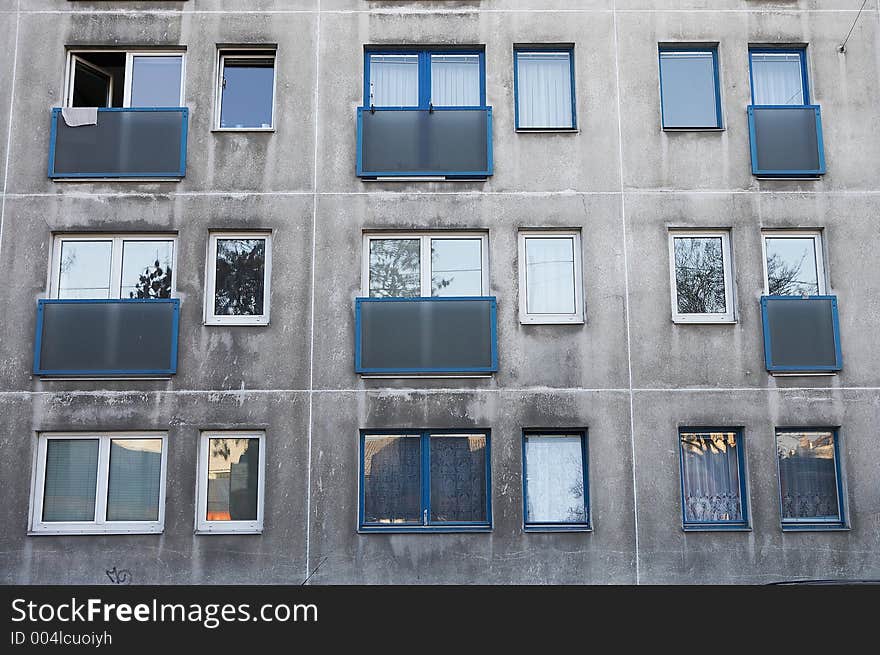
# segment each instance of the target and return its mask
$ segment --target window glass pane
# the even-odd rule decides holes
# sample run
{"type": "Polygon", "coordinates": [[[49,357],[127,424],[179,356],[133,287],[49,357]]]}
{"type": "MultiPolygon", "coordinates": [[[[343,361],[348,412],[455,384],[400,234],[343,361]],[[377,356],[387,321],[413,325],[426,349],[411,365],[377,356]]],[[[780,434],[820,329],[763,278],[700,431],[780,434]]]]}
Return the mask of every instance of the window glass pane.
{"type": "Polygon", "coordinates": [[[274,57],[259,58],[243,58],[225,57],[222,81],[222,95],[220,119],[220,128],[272,128],[273,109],[274,57]]]}
{"type": "Polygon", "coordinates": [[[138,298],[143,299],[171,297],[172,281],[173,240],[127,240],[123,243],[122,266],[122,278],[121,298],[138,298]]]}
{"type": "Polygon", "coordinates": [[[373,239],[369,240],[370,254],[369,287],[370,297],[417,297],[421,295],[420,276],[420,239],[373,239]]]}
{"type": "Polygon", "coordinates": [[[573,128],[572,100],[571,54],[567,52],[556,53],[545,52],[518,52],[516,56],[517,60],[517,84],[518,128],[573,128]]]}
{"type": "Polygon", "coordinates": [[[804,105],[804,99],[803,78],[801,56],[797,53],[751,53],[751,65],[754,105],[804,105]]]}
{"type": "Polygon", "coordinates": [[[717,101],[714,58],[712,52],[681,51],[675,52],[664,51],[660,53],[661,92],[663,107],[663,126],[669,128],[704,128],[718,127],[717,101]]]}
{"type": "Polygon", "coordinates": [[[444,55],[431,55],[431,101],[433,105],[438,107],[455,106],[480,106],[480,56],[475,55],[442,54],[444,55]]]}
{"type": "Polygon", "coordinates": [[[743,521],[741,502],[737,434],[732,432],[713,433],[681,433],[682,466],[685,518],[685,522],[728,521],[743,521]]]}
{"type": "Polygon", "coordinates": [[[701,314],[716,313],[723,314],[727,312],[725,289],[723,251],[722,237],[674,237],[677,312],[683,314],[701,314]]]}
{"type": "Polygon", "coordinates": [[[231,520],[256,521],[258,516],[258,482],[260,473],[259,462],[260,458],[258,438],[212,438],[208,440],[207,507],[205,519],[209,521],[227,521],[231,520]]]}
{"type": "Polygon", "coordinates": [[[110,443],[110,453],[107,504],[107,521],[159,521],[159,497],[161,478],[161,461],[162,439],[112,439],[110,443]]]}
{"type": "Polygon", "coordinates": [[[410,107],[419,105],[419,58],[417,54],[407,55],[383,55],[375,54],[369,56],[370,68],[370,75],[369,104],[379,107],[386,106],[403,106],[410,107]]]}
{"type": "Polygon", "coordinates": [[[816,244],[816,240],[810,237],[765,237],[765,244],[769,295],[819,295],[816,244]]]}
{"type": "Polygon", "coordinates": [[[74,85],[72,101],[72,107],[109,107],[111,102],[110,91],[113,77],[108,73],[90,65],[77,57],[74,61],[74,85]]]}
{"type": "Polygon", "coordinates": [[[181,103],[181,91],[182,57],[178,56],[133,56],[130,107],[178,107],[181,103]]]}
{"type": "Polygon", "coordinates": [[[528,314],[572,314],[576,311],[575,290],[574,241],[571,237],[549,238],[530,237],[525,240],[526,259],[527,309],[528,314]]]}
{"type": "Polygon", "coordinates": [[[264,292],[266,239],[252,239],[218,238],[216,242],[214,314],[219,315],[262,315],[264,311],[264,292]]]}
{"type": "Polygon", "coordinates": [[[58,298],[65,299],[105,299],[110,297],[112,244],[110,240],[100,241],[71,241],[62,241],[61,247],[58,298]]]}
{"type": "Polygon", "coordinates": [[[364,522],[369,523],[386,523],[390,524],[409,523],[421,524],[421,440],[419,435],[388,436],[384,435],[369,435],[364,438],[364,475],[363,482],[364,504],[364,522]]]}
{"type": "Polygon", "coordinates": [[[487,522],[486,505],[486,435],[450,435],[436,436],[432,435],[430,439],[430,513],[432,522],[487,522]]]}
{"type": "Polygon", "coordinates": [[[783,520],[797,521],[805,519],[840,520],[834,441],[836,435],[829,431],[777,431],[777,448],[779,463],[780,485],[783,520]]]}
{"type": "Polygon", "coordinates": [[[482,296],[482,271],[481,267],[482,243],[481,239],[431,239],[432,287],[432,296],[482,296]]]}
{"type": "Polygon", "coordinates": [[[550,436],[530,435],[525,438],[525,461],[527,492],[526,523],[587,523],[583,462],[582,439],[580,435],[554,435],[550,436]]]}
{"type": "Polygon", "coordinates": [[[46,464],[42,516],[44,522],[74,521],[95,521],[95,510],[99,441],[95,439],[48,439],[46,443],[46,464]]]}

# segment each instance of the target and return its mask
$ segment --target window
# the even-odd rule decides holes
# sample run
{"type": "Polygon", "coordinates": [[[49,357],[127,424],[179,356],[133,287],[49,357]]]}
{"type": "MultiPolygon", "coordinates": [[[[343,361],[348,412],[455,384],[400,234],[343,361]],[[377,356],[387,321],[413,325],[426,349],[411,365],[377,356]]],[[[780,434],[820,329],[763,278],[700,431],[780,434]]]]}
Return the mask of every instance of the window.
{"type": "Polygon", "coordinates": [[[661,46],[659,52],[662,125],[664,129],[688,130],[703,129],[721,129],[722,121],[717,47],[683,46],[661,46]]]}
{"type": "Polygon", "coordinates": [[[584,318],[580,232],[546,231],[528,231],[519,232],[520,323],[582,323],[584,318]]]}
{"type": "Polygon", "coordinates": [[[39,435],[32,505],[31,531],[35,533],[156,533],[163,531],[166,458],[165,435],[160,433],[74,434],[53,433],[39,435]]]}
{"type": "Polygon", "coordinates": [[[842,529],[847,527],[845,519],[838,433],[836,429],[776,429],[776,436],[780,490],[781,521],[783,530],[792,529],[842,529]]]}
{"type": "Polygon", "coordinates": [[[251,233],[211,233],[209,241],[208,269],[206,273],[206,295],[205,318],[206,324],[266,325],[269,321],[269,314],[271,254],[271,235],[264,232],[251,233]]]}
{"type": "Polygon", "coordinates": [[[263,518],[265,462],[264,434],[260,432],[211,432],[201,434],[198,481],[199,487],[197,505],[197,531],[204,532],[260,533],[263,527],[263,518]]]}
{"type": "Polygon", "coordinates": [[[366,51],[365,56],[365,106],[370,107],[393,107],[426,109],[448,107],[483,107],[485,103],[485,72],[483,51],[451,50],[427,50],[406,49],[394,51],[366,51]]]}
{"type": "Polygon", "coordinates": [[[221,130],[270,130],[274,128],[275,62],[275,50],[221,50],[219,54],[218,101],[215,128],[221,130]]]}
{"type": "Polygon", "coordinates": [[[67,299],[144,299],[171,298],[174,292],[172,273],[175,267],[175,237],[168,235],[140,235],[122,236],[97,234],[76,236],[59,236],[55,239],[50,293],[52,298],[67,299]]]}
{"type": "Polygon", "coordinates": [[[550,47],[519,47],[514,50],[515,122],[517,130],[572,130],[576,128],[576,120],[573,47],[564,48],[550,47]]]}
{"type": "Polygon", "coordinates": [[[683,524],[684,530],[707,530],[746,529],[749,525],[743,442],[741,430],[726,428],[684,428],[679,431],[683,524]]]}
{"type": "Polygon", "coordinates": [[[524,526],[527,531],[590,530],[589,488],[587,472],[588,464],[586,433],[580,430],[576,430],[527,431],[523,437],[523,470],[524,526]]]}
{"type": "Polygon", "coordinates": [[[762,49],[754,48],[749,50],[752,99],[753,105],[801,106],[809,104],[809,91],[807,79],[805,49],[762,49]]]}
{"type": "Polygon", "coordinates": [[[480,233],[438,233],[427,234],[412,233],[396,234],[367,234],[364,240],[364,293],[370,297],[466,297],[486,295],[488,287],[488,236],[480,233]]]}
{"type": "Polygon", "coordinates": [[[813,296],[825,294],[825,275],[822,252],[821,236],[819,232],[775,231],[762,233],[764,256],[765,294],[776,296],[813,296]]]}
{"type": "Polygon", "coordinates": [[[484,530],[491,529],[489,431],[405,431],[362,431],[361,441],[360,530],[365,531],[395,530],[400,531],[451,531],[484,530]]]}
{"type": "Polygon", "coordinates": [[[670,268],[673,316],[673,322],[707,323],[734,322],[734,305],[729,233],[725,231],[711,232],[707,231],[687,232],[678,230],[669,232],[670,268]]]}
{"type": "Polygon", "coordinates": [[[165,108],[183,106],[184,102],[184,55],[180,52],[128,52],[116,50],[88,50],[69,52],[67,90],[65,97],[67,107],[165,108]]]}

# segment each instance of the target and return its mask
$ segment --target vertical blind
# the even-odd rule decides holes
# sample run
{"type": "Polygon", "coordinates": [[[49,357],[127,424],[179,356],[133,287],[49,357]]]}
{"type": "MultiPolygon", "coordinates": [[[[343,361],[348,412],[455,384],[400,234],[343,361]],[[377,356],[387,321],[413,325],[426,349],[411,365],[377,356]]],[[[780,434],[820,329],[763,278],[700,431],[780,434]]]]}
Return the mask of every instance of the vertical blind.
{"type": "Polygon", "coordinates": [[[660,53],[662,110],[663,126],[667,128],[707,128],[720,127],[719,123],[714,56],[712,51],[664,51],[660,53]]]}
{"type": "Polygon", "coordinates": [[[431,101],[434,106],[442,107],[455,106],[480,106],[480,59],[478,54],[451,54],[437,55],[431,55],[431,101]]]}
{"type": "Polygon", "coordinates": [[[576,312],[575,294],[574,241],[571,237],[555,238],[534,237],[525,239],[526,258],[527,312],[531,314],[570,314],[576,312]]]}
{"type": "Polygon", "coordinates": [[[805,99],[802,70],[801,57],[800,53],[751,53],[751,65],[754,105],[805,105],[805,99]]]}
{"type": "Polygon", "coordinates": [[[107,499],[107,521],[157,521],[159,517],[159,494],[161,478],[161,459],[162,439],[113,439],[110,443],[110,454],[107,499]]]}
{"type": "Polygon", "coordinates": [[[49,439],[46,445],[46,463],[42,518],[45,522],[79,521],[93,521],[95,517],[95,509],[99,444],[98,439],[49,439]]]}
{"type": "Polygon", "coordinates": [[[387,106],[396,107],[414,107],[419,105],[419,57],[416,53],[411,55],[370,55],[370,104],[379,107],[387,106]]]}
{"type": "Polygon", "coordinates": [[[517,60],[517,84],[518,128],[573,128],[572,100],[571,54],[567,52],[518,52],[516,56],[517,60]]]}

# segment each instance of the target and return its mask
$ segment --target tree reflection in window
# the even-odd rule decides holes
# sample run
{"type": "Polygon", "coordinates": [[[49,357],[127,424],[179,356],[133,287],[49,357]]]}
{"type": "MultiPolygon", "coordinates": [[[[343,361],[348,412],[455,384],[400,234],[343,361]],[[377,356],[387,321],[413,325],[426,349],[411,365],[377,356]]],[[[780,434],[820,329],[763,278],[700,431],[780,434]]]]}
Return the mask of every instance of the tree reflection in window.
{"type": "Polygon", "coordinates": [[[216,265],[214,313],[219,316],[261,316],[264,312],[264,293],[266,246],[266,240],[257,238],[221,238],[216,241],[216,265]]]}
{"type": "Polygon", "coordinates": [[[420,239],[370,239],[369,287],[370,297],[419,297],[421,293],[420,274],[420,239]]]}
{"type": "Polygon", "coordinates": [[[766,237],[765,244],[767,263],[767,278],[769,295],[819,295],[819,287],[816,248],[816,240],[812,237],[766,237]]]}
{"type": "Polygon", "coordinates": [[[725,288],[722,241],[721,237],[674,237],[674,247],[677,305],[678,312],[682,314],[723,314],[727,312],[725,288]]]}
{"type": "Polygon", "coordinates": [[[243,520],[256,521],[257,517],[260,439],[256,438],[237,438],[209,438],[206,520],[213,521],[243,520]]]}

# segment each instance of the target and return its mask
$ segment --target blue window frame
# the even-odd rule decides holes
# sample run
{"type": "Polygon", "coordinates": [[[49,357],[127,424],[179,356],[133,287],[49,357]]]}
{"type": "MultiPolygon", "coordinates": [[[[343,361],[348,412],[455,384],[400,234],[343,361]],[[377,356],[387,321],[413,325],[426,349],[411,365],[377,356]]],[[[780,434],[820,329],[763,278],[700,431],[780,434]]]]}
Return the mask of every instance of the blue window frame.
{"type": "Polygon", "coordinates": [[[469,48],[413,48],[379,49],[367,48],[365,52],[364,75],[364,105],[368,108],[428,109],[449,107],[477,109],[485,108],[485,57],[483,49],[469,48]]]}
{"type": "Polygon", "coordinates": [[[523,506],[524,530],[539,532],[562,531],[589,531],[591,527],[589,492],[587,431],[583,429],[524,430],[522,445],[523,477],[523,506]]]}
{"type": "Polygon", "coordinates": [[[477,429],[447,430],[362,430],[360,436],[359,532],[450,532],[491,530],[491,490],[490,431],[477,429]]]}
{"type": "Polygon", "coordinates": [[[848,530],[845,508],[843,478],[840,460],[839,428],[795,428],[776,428],[777,464],[779,481],[781,526],[783,531],[812,530],[848,530]]]}
{"type": "Polygon", "coordinates": [[[683,529],[687,531],[700,530],[740,530],[749,528],[748,496],[746,483],[744,446],[741,428],[717,427],[679,428],[679,443],[683,529]]]}
{"type": "Polygon", "coordinates": [[[573,46],[562,46],[542,45],[538,46],[517,46],[514,50],[514,78],[515,126],[517,130],[577,130],[574,54],[573,46]]]}
{"type": "Polygon", "coordinates": [[[659,64],[661,99],[661,116],[663,129],[677,130],[721,129],[723,125],[717,46],[685,45],[671,45],[659,47],[659,64]]]}
{"type": "Polygon", "coordinates": [[[751,95],[753,105],[774,106],[806,106],[810,104],[809,86],[806,63],[806,48],[749,48],[749,60],[751,95]]]}

